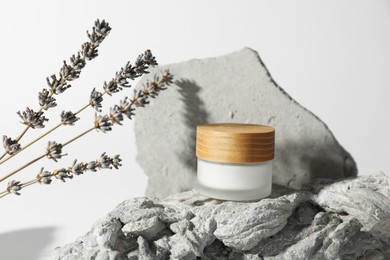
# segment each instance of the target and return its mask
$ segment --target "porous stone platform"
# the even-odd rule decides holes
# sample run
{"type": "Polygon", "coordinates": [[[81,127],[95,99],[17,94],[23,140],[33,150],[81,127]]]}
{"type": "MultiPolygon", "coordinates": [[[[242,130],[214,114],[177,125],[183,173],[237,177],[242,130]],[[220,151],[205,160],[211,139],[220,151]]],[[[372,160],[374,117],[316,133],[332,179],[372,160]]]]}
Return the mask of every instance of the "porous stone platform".
{"type": "Polygon", "coordinates": [[[112,211],[95,223],[89,232],[72,243],[57,249],[55,259],[68,260],[92,259],[96,260],[121,259],[333,259],[390,259],[390,178],[381,173],[336,182],[329,180],[316,180],[307,190],[295,191],[275,185],[271,197],[255,202],[239,202],[215,200],[201,195],[195,190],[172,195],[165,199],[151,198],[146,197],[130,199],[121,203],[112,211]]]}

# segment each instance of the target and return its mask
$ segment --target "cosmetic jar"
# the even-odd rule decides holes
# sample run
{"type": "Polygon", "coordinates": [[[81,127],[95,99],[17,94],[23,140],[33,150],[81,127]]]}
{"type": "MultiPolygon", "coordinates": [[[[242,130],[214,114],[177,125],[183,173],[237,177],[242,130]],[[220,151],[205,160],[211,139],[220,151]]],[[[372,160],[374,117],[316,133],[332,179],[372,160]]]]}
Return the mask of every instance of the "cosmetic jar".
{"type": "Polygon", "coordinates": [[[197,167],[197,190],[202,194],[216,199],[241,201],[250,200],[257,200],[269,196],[272,188],[272,164],[274,157],[275,129],[269,126],[250,124],[226,123],[219,123],[217,124],[206,124],[197,126],[196,145],[197,167]]]}

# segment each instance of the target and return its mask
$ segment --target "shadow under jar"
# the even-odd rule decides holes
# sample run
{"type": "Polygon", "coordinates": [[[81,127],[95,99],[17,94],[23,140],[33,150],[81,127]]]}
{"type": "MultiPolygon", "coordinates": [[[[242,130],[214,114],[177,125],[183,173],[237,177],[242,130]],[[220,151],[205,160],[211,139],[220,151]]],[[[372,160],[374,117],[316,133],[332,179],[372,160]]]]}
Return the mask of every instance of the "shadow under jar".
{"type": "Polygon", "coordinates": [[[269,196],[272,188],[272,162],[274,158],[275,129],[269,126],[250,124],[226,123],[217,123],[215,124],[206,124],[197,126],[196,146],[197,166],[197,180],[198,178],[197,190],[204,195],[217,199],[241,201],[252,200],[257,200],[269,196]]]}

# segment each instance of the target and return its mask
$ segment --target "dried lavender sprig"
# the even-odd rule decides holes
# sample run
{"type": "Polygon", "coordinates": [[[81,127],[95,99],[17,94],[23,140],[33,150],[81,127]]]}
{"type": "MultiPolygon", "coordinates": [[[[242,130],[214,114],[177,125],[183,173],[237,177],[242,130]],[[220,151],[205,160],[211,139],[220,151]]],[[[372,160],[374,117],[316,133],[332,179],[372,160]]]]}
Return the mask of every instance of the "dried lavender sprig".
{"type": "Polygon", "coordinates": [[[83,162],[77,163],[77,160],[74,161],[72,166],[65,168],[56,169],[52,171],[45,171],[43,167],[34,179],[23,183],[19,181],[11,180],[8,184],[6,190],[0,193],[0,198],[12,193],[16,195],[20,195],[20,191],[24,188],[31,185],[36,183],[48,185],[52,183],[52,178],[54,177],[64,182],[65,182],[65,179],[72,179],[74,175],[79,175],[83,174],[88,171],[95,172],[102,169],[111,169],[113,168],[118,169],[122,166],[121,161],[120,155],[115,155],[114,157],[110,157],[104,153],[97,160],[85,163],[83,162]]]}
{"type": "Polygon", "coordinates": [[[98,48],[100,44],[110,32],[111,28],[108,23],[104,20],[100,21],[99,19],[95,21],[95,25],[92,29],[92,33],[87,32],[88,38],[91,40],[82,44],[81,49],[77,54],[72,55],[70,59],[70,65],[63,61],[63,65],[59,73],[59,78],[57,79],[56,75],[52,75],[51,77],[47,79],[49,88],[49,91],[53,94],[57,95],[64,92],[68,88],[71,86],[66,82],[72,81],[80,77],[81,70],[86,66],[86,60],[91,60],[98,56],[98,48]]]}
{"type": "MultiPolygon", "coordinates": [[[[129,62],[116,73],[116,77],[108,83],[104,82],[103,88],[105,92],[101,93],[93,89],[91,94],[89,103],[75,113],[70,111],[61,113],[61,122],[25,146],[21,148],[18,152],[27,148],[34,143],[38,141],[61,126],[62,125],[73,125],[79,118],[75,116],[90,106],[94,107],[96,111],[101,112],[101,103],[103,100],[103,95],[106,94],[111,95],[120,91],[125,87],[132,87],[129,84],[128,79],[134,80],[134,79],[150,72],[148,70],[149,66],[154,66],[158,64],[150,49],[148,49],[138,56],[134,66],[129,62]]],[[[52,107],[56,105],[55,100],[45,88],[39,96],[41,106],[52,107]]],[[[33,111],[26,111],[33,114],[31,118],[32,123],[43,127],[43,122],[48,119],[41,116],[43,112],[39,111],[34,115],[33,111]]],[[[71,67],[64,62],[64,66],[60,73],[64,76],[71,74],[71,67]]],[[[75,66],[81,66],[80,63],[81,55],[71,57],[72,64],[75,66]]],[[[10,156],[4,160],[1,160],[4,156],[0,158],[0,165],[12,157],[17,153],[11,154],[7,152],[10,156]]],[[[168,78],[164,81],[169,84],[168,78]]],[[[104,30],[101,25],[99,30],[104,30]]],[[[165,71],[162,75],[163,80],[164,78],[165,71]]],[[[25,124],[29,124],[25,119],[25,124]]],[[[150,93],[146,93],[146,95],[150,95],[150,93]]],[[[141,103],[142,98],[139,99],[141,103]]],[[[118,113],[117,116],[121,117],[118,113]]]]}
{"type": "MultiPolygon", "coordinates": [[[[59,159],[63,156],[62,152],[62,148],[85,135],[95,129],[101,131],[105,133],[112,130],[113,124],[118,124],[120,122],[111,121],[109,114],[103,116],[99,115],[95,115],[95,119],[93,127],[85,131],[73,138],[62,144],[58,144],[54,142],[49,142],[48,147],[46,153],[17,169],[2,178],[0,178],[0,182],[8,178],[23,169],[27,167],[46,156],[51,159],[55,160],[59,159]]],[[[133,110],[134,112],[133,105],[137,106],[137,102],[136,102],[134,97],[128,101],[127,96],[126,98],[119,103],[117,112],[125,115],[132,120],[133,110]]],[[[157,86],[155,86],[155,90],[156,90],[158,94],[161,90],[165,90],[167,88],[165,86],[170,84],[173,80],[173,76],[167,70],[162,73],[166,75],[165,80],[162,76],[161,80],[156,81],[157,86]]],[[[149,97],[140,89],[141,95],[145,100],[149,97]]],[[[148,102],[144,102],[144,104],[148,104],[148,102]]],[[[116,118],[119,119],[118,115],[116,118]]]]}
{"type": "MultiPolygon", "coordinates": [[[[57,106],[56,99],[52,96],[55,94],[57,95],[64,92],[64,91],[71,86],[66,82],[77,79],[80,75],[81,70],[86,66],[86,61],[95,58],[98,54],[97,48],[109,33],[112,30],[108,23],[104,20],[101,21],[97,19],[91,33],[87,32],[88,37],[90,41],[83,44],[80,51],[70,57],[70,66],[64,61],[59,73],[59,78],[54,74],[46,79],[50,90],[44,89],[38,95],[40,109],[36,112],[28,108],[23,112],[17,112],[24,122],[21,122],[27,126],[15,140],[18,143],[30,128],[44,128],[44,122],[49,120],[42,116],[44,110],[57,106]]],[[[9,153],[7,151],[0,156],[0,160],[4,158],[9,153]]]]}
{"type": "MultiPolygon", "coordinates": [[[[108,23],[104,20],[100,21],[99,19],[95,21],[95,25],[92,29],[92,33],[87,32],[90,41],[82,44],[81,50],[77,52],[77,54],[72,55],[70,59],[70,64],[68,64],[64,61],[59,73],[58,77],[54,74],[47,78],[47,82],[49,89],[43,89],[38,96],[40,108],[33,117],[36,119],[43,114],[37,115],[41,112],[57,105],[53,96],[62,93],[71,86],[67,82],[79,78],[81,71],[86,66],[86,60],[90,60],[97,57],[98,53],[97,49],[101,43],[109,33],[112,30],[108,23]]],[[[35,128],[36,125],[27,120],[21,116],[23,120],[23,123],[27,125],[25,129],[16,140],[19,141],[25,134],[29,128],[35,128]]],[[[43,122],[48,120],[38,120],[40,128],[44,127],[43,122]]],[[[6,154],[6,153],[0,156],[0,161],[6,154]]]]}
{"type": "Polygon", "coordinates": [[[147,80],[145,84],[143,84],[143,88],[142,90],[134,91],[134,95],[133,95],[132,99],[130,99],[131,104],[136,106],[137,107],[143,107],[144,105],[149,103],[148,98],[154,98],[158,95],[160,91],[165,90],[173,81],[173,75],[168,71],[170,70],[164,70],[161,74],[161,78],[155,74],[152,81],[147,80]]]}
{"type": "Polygon", "coordinates": [[[106,169],[112,169],[113,166],[116,169],[123,165],[119,162],[121,162],[120,155],[115,155],[114,157],[110,157],[104,153],[97,160],[88,162],[89,163],[77,163],[77,160],[75,160],[72,166],[68,168],[68,172],[77,175],[83,174],[85,171],[89,171],[96,172],[97,170],[106,169]]]}
{"type": "MultiPolygon", "coordinates": [[[[120,101],[119,105],[114,106],[107,115],[99,115],[95,114],[94,126],[91,128],[83,132],[77,136],[62,144],[61,148],[78,139],[95,129],[101,131],[105,133],[112,130],[112,126],[115,124],[119,124],[123,119],[123,115],[126,115],[130,120],[134,114],[134,110],[133,106],[137,106],[137,102],[141,102],[140,100],[136,101],[135,98],[129,99],[126,97],[120,101]]],[[[161,75],[162,75],[161,79],[155,77],[154,84],[150,83],[154,88],[157,94],[162,90],[165,90],[167,86],[171,84],[173,79],[173,75],[167,70],[164,70],[161,75]]],[[[142,98],[146,100],[149,96],[140,90],[142,98]]],[[[148,104],[148,102],[143,102],[143,104],[148,104]]]]}
{"type": "MultiPolygon", "coordinates": [[[[120,91],[124,88],[130,88],[129,80],[134,80],[139,77],[147,73],[148,75],[150,66],[154,66],[158,65],[156,60],[154,55],[153,57],[152,51],[148,49],[138,56],[136,60],[134,66],[129,62],[123,67],[118,71],[116,72],[115,76],[112,80],[108,82],[104,82],[103,88],[105,92],[109,95],[111,95],[120,91]]],[[[92,93],[91,96],[92,99],[92,93]]]]}
{"type": "Polygon", "coordinates": [[[101,130],[103,132],[111,131],[114,124],[122,125],[121,122],[124,118],[124,116],[131,120],[133,115],[135,115],[135,107],[143,107],[149,103],[148,98],[150,97],[154,98],[158,95],[160,91],[165,90],[167,86],[171,84],[173,79],[173,75],[167,70],[166,70],[161,73],[161,78],[157,76],[154,77],[153,81],[147,81],[145,85],[143,90],[134,90],[134,94],[132,98],[125,97],[119,104],[112,107],[106,115],[102,116],[95,116],[95,126],[97,130],[101,130]]]}

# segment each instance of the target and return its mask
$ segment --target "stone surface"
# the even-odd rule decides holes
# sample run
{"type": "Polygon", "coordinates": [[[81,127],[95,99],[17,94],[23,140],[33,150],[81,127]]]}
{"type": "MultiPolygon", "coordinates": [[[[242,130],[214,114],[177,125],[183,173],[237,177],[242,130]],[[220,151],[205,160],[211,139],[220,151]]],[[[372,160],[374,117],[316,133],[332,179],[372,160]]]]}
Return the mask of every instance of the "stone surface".
{"type": "Polygon", "coordinates": [[[390,244],[390,178],[381,173],[370,176],[365,176],[333,183],[329,180],[312,182],[311,188],[304,191],[293,191],[276,185],[271,197],[255,202],[218,201],[201,195],[194,190],[173,195],[163,200],[156,198],[137,198],[124,201],[105,217],[94,224],[91,231],[74,242],[57,249],[55,259],[69,260],[92,259],[98,260],[117,259],[207,259],[362,259],[390,259],[390,244]]]}
{"type": "Polygon", "coordinates": [[[169,69],[175,76],[176,82],[165,91],[146,108],[138,110],[135,119],[135,131],[138,154],[137,161],[150,179],[146,194],[162,198],[170,194],[192,189],[196,179],[195,141],[197,124],[217,122],[235,122],[271,125],[276,129],[276,151],[273,172],[273,181],[278,184],[298,189],[311,180],[317,178],[335,179],[356,176],[357,171],[355,163],[350,154],[342,148],[324,122],[300,105],[275,83],[256,51],[246,48],[237,52],[221,57],[190,61],[160,67],[159,69],[169,69]]]}

